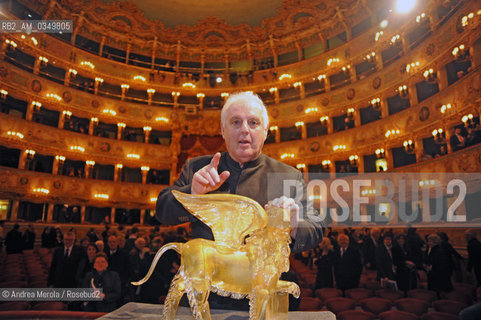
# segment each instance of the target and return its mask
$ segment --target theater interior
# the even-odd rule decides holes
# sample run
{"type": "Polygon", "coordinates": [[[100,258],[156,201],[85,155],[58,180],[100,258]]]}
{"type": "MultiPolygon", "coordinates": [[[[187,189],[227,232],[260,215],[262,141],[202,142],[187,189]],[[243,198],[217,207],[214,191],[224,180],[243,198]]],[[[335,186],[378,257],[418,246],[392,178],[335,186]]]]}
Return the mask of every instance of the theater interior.
{"type": "MultiPolygon", "coordinates": [[[[93,227],[99,236],[107,227],[121,235],[135,227],[144,236],[177,232],[179,226],[164,226],[154,218],[158,193],[177,179],[187,159],[226,150],[220,127],[220,111],[229,94],[250,90],[264,101],[271,121],[263,153],[302,171],[307,185],[345,179],[351,188],[346,194],[350,207],[356,197],[352,188],[355,179],[395,180],[395,202],[377,201],[375,183],[358,189],[366,201],[359,205],[359,215],[369,219],[357,220],[352,209],[345,220],[326,218],[326,233],[353,233],[358,244],[366,229],[377,228],[399,235],[414,227],[422,238],[443,231],[457,254],[450,293],[428,290],[428,270],[418,272],[417,288],[384,294],[374,270],[363,270],[358,288],[344,290],[316,287],[316,251],[291,256],[291,271],[296,274],[301,290],[298,311],[331,310],[340,319],[457,319],[461,309],[481,302],[481,290],[472,271],[467,271],[470,259],[465,234],[467,230],[481,231],[481,2],[473,0],[327,0],[202,0],[171,0],[159,2],[148,0],[0,0],[0,20],[68,21],[72,24],[46,26],[44,32],[7,32],[3,26],[0,35],[0,217],[3,234],[0,261],[0,288],[47,288],[47,277],[55,248],[46,248],[42,240],[47,229],[74,230],[78,244],[93,227]],[[5,238],[16,224],[22,234],[27,228],[35,234],[33,246],[13,254],[6,251],[5,238]],[[428,198],[400,197],[399,181],[408,178],[418,181],[417,190],[428,198]],[[423,300],[415,311],[404,305],[402,299],[423,300]],[[441,190],[442,209],[435,209],[433,191],[441,190]],[[417,217],[406,220],[406,210],[417,217]],[[454,189],[449,182],[462,180],[454,189]],[[378,297],[384,301],[361,301],[378,297]],[[72,29],[56,32],[59,27],[72,29]]],[[[4,302],[0,302],[0,318],[31,319],[75,318],[94,319],[106,313],[74,310],[65,302],[4,302]]],[[[342,203],[312,187],[309,196],[321,213],[342,207],[342,203]]]]}

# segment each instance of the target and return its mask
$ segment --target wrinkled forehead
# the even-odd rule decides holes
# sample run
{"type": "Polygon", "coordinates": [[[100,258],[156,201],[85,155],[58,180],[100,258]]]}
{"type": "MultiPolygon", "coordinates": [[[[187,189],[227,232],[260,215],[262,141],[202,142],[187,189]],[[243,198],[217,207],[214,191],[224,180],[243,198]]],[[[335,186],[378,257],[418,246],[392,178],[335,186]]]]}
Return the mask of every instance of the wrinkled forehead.
{"type": "Polygon", "coordinates": [[[258,104],[254,102],[238,101],[231,104],[226,111],[227,120],[233,117],[256,117],[262,120],[263,107],[258,104]]]}

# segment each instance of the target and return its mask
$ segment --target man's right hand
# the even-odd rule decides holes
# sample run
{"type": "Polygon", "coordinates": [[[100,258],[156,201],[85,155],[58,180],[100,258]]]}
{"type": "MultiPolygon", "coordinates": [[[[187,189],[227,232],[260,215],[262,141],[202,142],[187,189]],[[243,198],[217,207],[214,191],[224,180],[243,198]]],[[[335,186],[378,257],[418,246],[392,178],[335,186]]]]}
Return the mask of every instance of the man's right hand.
{"type": "Polygon", "coordinates": [[[191,194],[205,194],[212,191],[217,190],[227,179],[230,175],[230,171],[224,171],[219,175],[217,169],[221,155],[218,151],[214,156],[209,164],[199,170],[194,174],[191,185],[191,194]]]}

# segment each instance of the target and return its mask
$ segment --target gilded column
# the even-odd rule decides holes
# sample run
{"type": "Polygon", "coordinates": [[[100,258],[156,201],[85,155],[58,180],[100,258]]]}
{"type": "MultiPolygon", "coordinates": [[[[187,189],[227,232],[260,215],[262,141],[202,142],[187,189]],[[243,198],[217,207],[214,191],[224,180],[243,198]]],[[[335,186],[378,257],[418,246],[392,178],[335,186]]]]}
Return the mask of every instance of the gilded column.
{"type": "Polygon", "coordinates": [[[253,70],[254,68],[254,61],[252,51],[251,45],[249,39],[247,39],[246,42],[246,47],[249,60],[250,66],[250,70],[253,70]]]}
{"type": "Polygon", "coordinates": [[[225,66],[225,73],[228,73],[229,71],[229,56],[226,52],[226,54],[224,54],[225,66]]]}
{"type": "Polygon", "coordinates": [[[417,91],[415,83],[414,84],[413,82],[408,85],[408,90],[410,106],[412,107],[416,105],[417,105],[418,102],[417,91]]]}
{"type": "Polygon", "coordinates": [[[11,215],[10,219],[13,221],[17,220],[18,216],[19,200],[13,200],[12,203],[11,211],[11,215]]]}
{"type": "MultiPolygon", "coordinates": [[[[18,164],[18,169],[26,169],[27,157],[27,153],[25,149],[21,149],[20,156],[18,164]]],[[[28,171],[28,168],[27,169],[28,171]]]]}
{"type": "Polygon", "coordinates": [[[48,206],[47,213],[46,222],[52,222],[53,220],[54,203],[49,203],[47,204],[48,206]]]}
{"type": "Polygon", "coordinates": [[[66,114],[62,112],[61,114],[60,112],[58,123],[58,127],[59,129],[63,129],[65,121],[65,118],[66,114]]]}
{"type": "Polygon", "coordinates": [[[448,153],[452,153],[453,151],[450,141],[452,134],[454,134],[454,129],[450,129],[446,127],[446,129],[444,130],[446,138],[447,151],[448,153]]]}
{"type": "Polygon", "coordinates": [[[374,58],[376,66],[377,71],[379,71],[383,70],[383,61],[381,53],[376,53],[375,51],[375,56],[374,58]]]}
{"type": "Polygon", "coordinates": [[[110,217],[110,223],[114,223],[115,221],[115,208],[113,207],[111,208],[110,217]]]}
{"type": "Polygon", "coordinates": [[[326,93],[331,91],[330,85],[331,86],[330,82],[330,78],[331,77],[327,76],[322,80],[324,80],[324,84],[325,90],[326,93]]]}
{"type": "Polygon", "coordinates": [[[81,222],[82,223],[86,222],[85,221],[86,215],[86,206],[81,206],[80,210],[81,222]]]}
{"type": "Polygon", "coordinates": [[[361,112],[359,110],[355,110],[353,115],[354,117],[354,126],[357,127],[361,126],[361,112]]]}
{"type": "Polygon", "coordinates": [[[201,57],[201,74],[204,74],[205,68],[205,54],[206,53],[202,52],[201,57]]]}
{"type": "Polygon", "coordinates": [[[279,104],[280,103],[280,99],[279,90],[275,90],[274,92],[274,96],[275,104],[279,104]]]}
{"type": "Polygon", "coordinates": [[[414,137],[415,148],[416,162],[420,162],[422,157],[424,153],[424,150],[423,141],[422,137],[414,137]]]}
{"type": "Polygon", "coordinates": [[[301,133],[302,139],[307,139],[307,127],[304,123],[301,127],[301,133]]]}
{"type": "Polygon", "coordinates": [[[143,128],[144,134],[144,143],[149,143],[150,135],[152,128],[148,126],[144,126],[143,128]]]}
{"type": "Polygon", "coordinates": [[[105,46],[106,36],[103,35],[101,40],[99,48],[99,52],[98,55],[101,56],[102,56],[103,52],[104,44],[105,46]]]}
{"type": "Polygon", "coordinates": [[[387,165],[387,170],[393,169],[393,160],[392,151],[390,148],[389,150],[387,146],[383,149],[385,149],[385,158],[387,165]]]}
{"type": "Polygon", "coordinates": [[[275,46],[274,39],[272,35],[273,34],[269,35],[269,43],[271,51],[273,56],[274,62],[274,67],[277,67],[278,65],[278,57],[275,48],[275,46]]]}
{"type": "Polygon", "coordinates": [[[279,127],[276,131],[275,129],[275,141],[276,143],[280,143],[281,141],[280,129],[279,127]]]}
{"type": "Polygon", "coordinates": [[[389,112],[387,100],[383,98],[381,98],[380,101],[381,113],[381,117],[383,118],[387,118],[389,116],[389,112]]]}
{"type": "Polygon", "coordinates": [[[299,88],[299,90],[300,98],[303,99],[306,97],[305,92],[305,88],[303,83],[300,83],[299,88]]]}
{"type": "Polygon", "coordinates": [[[84,19],[84,11],[81,11],[76,21],[76,23],[74,23],[75,27],[72,33],[71,40],[71,44],[74,45],[75,45],[76,37],[81,26],[82,26],[84,19]]]}
{"type": "Polygon", "coordinates": [[[131,48],[131,44],[129,43],[127,44],[126,53],[126,58],[125,63],[128,64],[129,62],[129,57],[131,48]]]}
{"type": "Polygon", "coordinates": [[[157,44],[158,37],[156,36],[155,35],[153,42],[152,48],[151,63],[151,70],[154,70],[155,66],[155,59],[157,44]]]}
{"type": "Polygon", "coordinates": [[[357,164],[358,172],[360,173],[364,173],[365,169],[364,164],[364,157],[361,155],[358,156],[357,164]]]}
{"type": "Polygon", "coordinates": [[[298,39],[297,41],[296,39],[295,44],[297,51],[298,57],[298,61],[300,61],[304,60],[303,51],[300,45],[298,39]]]}
{"type": "Polygon", "coordinates": [[[42,18],[42,20],[48,20],[49,15],[50,15],[55,7],[55,5],[58,3],[54,0],[50,0],[49,4],[49,8],[48,9],[45,13],[42,18]]]}
{"type": "Polygon", "coordinates": [[[140,224],[142,225],[144,224],[145,214],[146,210],[145,209],[141,209],[140,212],[140,224]]]}
{"type": "Polygon", "coordinates": [[[179,40],[177,41],[176,52],[176,67],[175,72],[179,72],[180,62],[181,48],[182,50],[181,41],[179,40]]]}
{"type": "Polygon", "coordinates": [[[437,70],[437,75],[438,81],[439,91],[441,91],[448,87],[448,81],[447,72],[446,68],[441,66],[441,67],[436,66],[437,70]]]}
{"type": "Polygon", "coordinates": [[[37,57],[37,58],[34,63],[33,72],[33,73],[37,75],[39,74],[40,66],[42,61],[39,58],[41,57],[37,57]]]}
{"type": "Polygon", "coordinates": [[[28,121],[32,121],[32,118],[34,110],[34,101],[30,101],[27,107],[26,114],[26,120],[28,121]]]}

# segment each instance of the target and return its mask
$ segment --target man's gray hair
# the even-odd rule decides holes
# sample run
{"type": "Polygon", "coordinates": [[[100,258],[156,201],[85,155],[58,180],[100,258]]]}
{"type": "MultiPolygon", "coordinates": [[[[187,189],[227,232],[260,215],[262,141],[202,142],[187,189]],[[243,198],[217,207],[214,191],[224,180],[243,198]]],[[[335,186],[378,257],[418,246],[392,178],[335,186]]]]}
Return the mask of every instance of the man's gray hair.
{"type": "Polygon", "coordinates": [[[221,126],[224,127],[226,119],[227,113],[228,108],[234,104],[240,102],[242,102],[248,105],[258,106],[261,110],[265,129],[269,127],[269,119],[268,114],[266,108],[264,104],[258,95],[253,93],[249,91],[244,92],[234,93],[229,96],[224,105],[221,112],[221,126]]]}

